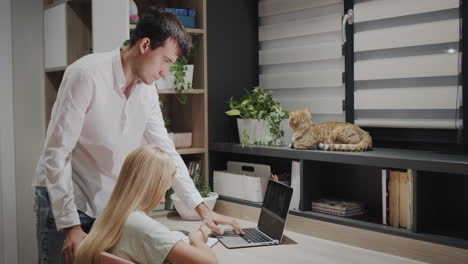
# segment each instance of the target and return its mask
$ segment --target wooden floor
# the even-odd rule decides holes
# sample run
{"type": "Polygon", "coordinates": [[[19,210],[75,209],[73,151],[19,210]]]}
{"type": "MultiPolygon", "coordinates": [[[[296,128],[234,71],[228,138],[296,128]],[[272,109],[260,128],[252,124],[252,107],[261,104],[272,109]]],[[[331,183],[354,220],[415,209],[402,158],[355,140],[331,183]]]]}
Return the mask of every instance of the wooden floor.
{"type": "MultiPolygon", "coordinates": [[[[468,250],[461,249],[417,240],[370,231],[341,225],[334,224],[293,215],[289,215],[286,230],[297,233],[303,234],[316,240],[316,246],[320,247],[320,243],[324,243],[322,247],[324,255],[328,254],[326,247],[332,245],[327,243],[335,242],[341,243],[332,247],[340,245],[345,249],[347,245],[357,248],[365,249],[375,253],[379,252],[386,253],[381,256],[388,256],[387,254],[429,263],[451,264],[452,263],[468,264],[468,250]]],[[[219,213],[239,219],[247,220],[256,224],[258,220],[260,209],[226,201],[218,200],[215,209],[219,213]]],[[[353,263],[356,257],[353,252],[357,254],[365,254],[357,251],[346,251],[334,252],[344,259],[334,259],[331,255],[329,261],[319,262],[317,263],[353,263]]],[[[401,262],[384,262],[380,260],[373,263],[412,263],[408,260],[401,259],[401,262]]],[[[356,263],[371,263],[364,260],[356,263]]],[[[318,255],[322,251],[317,251],[318,255]]]]}

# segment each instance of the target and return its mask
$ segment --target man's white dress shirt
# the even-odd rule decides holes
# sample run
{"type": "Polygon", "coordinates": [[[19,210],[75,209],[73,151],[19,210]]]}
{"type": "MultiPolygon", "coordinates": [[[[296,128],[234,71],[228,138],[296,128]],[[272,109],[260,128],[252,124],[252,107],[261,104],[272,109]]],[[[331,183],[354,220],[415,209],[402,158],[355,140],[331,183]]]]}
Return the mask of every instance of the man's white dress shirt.
{"type": "Polygon", "coordinates": [[[47,186],[52,209],[58,230],[80,224],[77,209],[92,217],[98,217],[106,206],[117,180],[122,165],[127,155],[142,144],[143,138],[146,142],[156,145],[173,156],[177,169],[173,187],[178,196],[185,201],[189,207],[194,208],[203,201],[194,185],[184,163],[167,134],[159,104],[159,98],[154,85],[136,84],[127,99],[123,91],[126,82],[122,66],[120,49],[111,52],[91,54],[84,57],[71,64],[65,71],[53,109],[47,132],[44,148],[36,169],[35,186],[47,186]]]}

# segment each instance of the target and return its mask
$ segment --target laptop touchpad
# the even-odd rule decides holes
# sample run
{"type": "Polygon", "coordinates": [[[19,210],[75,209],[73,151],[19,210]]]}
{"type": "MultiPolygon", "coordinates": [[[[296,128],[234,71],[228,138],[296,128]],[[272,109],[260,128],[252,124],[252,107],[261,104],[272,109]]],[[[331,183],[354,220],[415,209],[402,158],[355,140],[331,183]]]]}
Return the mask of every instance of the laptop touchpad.
{"type": "Polygon", "coordinates": [[[246,243],[246,242],[243,238],[238,235],[233,231],[225,231],[223,235],[217,235],[218,239],[219,239],[226,245],[230,247],[231,246],[235,247],[236,246],[245,245],[246,243]]]}

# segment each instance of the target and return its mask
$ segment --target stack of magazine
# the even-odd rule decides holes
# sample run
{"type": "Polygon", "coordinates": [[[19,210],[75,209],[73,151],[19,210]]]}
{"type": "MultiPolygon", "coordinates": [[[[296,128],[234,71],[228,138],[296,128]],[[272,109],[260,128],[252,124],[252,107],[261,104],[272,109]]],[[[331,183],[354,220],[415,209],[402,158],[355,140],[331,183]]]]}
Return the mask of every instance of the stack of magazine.
{"type": "Polygon", "coordinates": [[[365,213],[365,204],[361,202],[349,201],[334,200],[326,199],[320,199],[320,200],[312,202],[312,210],[322,213],[345,217],[348,216],[360,215],[365,213]]]}

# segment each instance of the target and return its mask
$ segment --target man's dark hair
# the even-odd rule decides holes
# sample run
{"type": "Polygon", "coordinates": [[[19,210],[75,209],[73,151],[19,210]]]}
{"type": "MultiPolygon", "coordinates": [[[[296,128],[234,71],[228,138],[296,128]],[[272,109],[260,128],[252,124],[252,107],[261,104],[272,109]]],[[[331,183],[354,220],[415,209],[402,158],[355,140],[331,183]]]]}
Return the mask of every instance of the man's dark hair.
{"type": "Polygon", "coordinates": [[[133,47],[137,42],[139,40],[146,37],[150,39],[150,44],[152,49],[155,49],[164,45],[164,42],[171,37],[176,41],[180,50],[180,57],[188,54],[191,48],[192,44],[190,35],[185,30],[182,24],[175,14],[158,9],[150,9],[152,10],[147,10],[139,21],[132,33],[130,39],[130,47],[133,47]]]}

